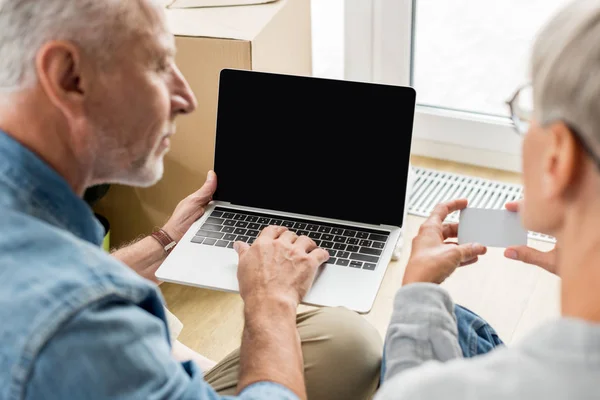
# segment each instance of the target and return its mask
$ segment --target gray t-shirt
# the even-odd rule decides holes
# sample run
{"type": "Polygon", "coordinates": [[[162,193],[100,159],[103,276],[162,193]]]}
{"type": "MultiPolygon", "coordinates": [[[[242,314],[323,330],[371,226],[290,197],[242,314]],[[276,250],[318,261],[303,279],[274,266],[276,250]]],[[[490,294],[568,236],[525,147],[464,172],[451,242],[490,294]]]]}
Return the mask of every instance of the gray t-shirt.
{"type": "Polygon", "coordinates": [[[487,354],[464,360],[458,341],[454,305],[448,293],[438,285],[421,283],[409,285],[400,289],[395,298],[394,310],[387,333],[385,354],[387,367],[383,385],[374,400],[409,399],[441,399],[445,400],[492,399],[600,399],[600,324],[594,324],[571,318],[561,318],[544,324],[519,343],[510,347],[503,346],[487,354]]]}

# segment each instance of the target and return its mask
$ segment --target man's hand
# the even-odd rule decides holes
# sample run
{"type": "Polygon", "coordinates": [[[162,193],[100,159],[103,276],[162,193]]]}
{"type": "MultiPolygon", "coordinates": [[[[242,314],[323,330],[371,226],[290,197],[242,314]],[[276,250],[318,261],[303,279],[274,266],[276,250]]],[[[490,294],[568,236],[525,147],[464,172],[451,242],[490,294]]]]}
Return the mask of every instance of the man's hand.
{"type": "MultiPolygon", "coordinates": [[[[504,253],[505,257],[538,266],[554,274],[558,275],[557,266],[557,246],[552,250],[548,252],[542,252],[526,246],[514,246],[506,249],[504,253]]],[[[519,212],[520,201],[506,203],[507,210],[514,212],[519,212]]]]}
{"type": "Polygon", "coordinates": [[[246,303],[255,300],[264,301],[271,299],[282,302],[295,308],[310,289],[316,274],[318,267],[329,259],[329,254],[326,250],[318,248],[313,240],[305,236],[299,236],[283,227],[279,226],[269,226],[264,229],[251,247],[245,242],[234,242],[234,248],[239,254],[238,277],[240,288],[240,294],[246,303]]]}
{"type": "Polygon", "coordinates": [[[238,384],[238,393],[253,383],[266,381],[280,384],[288,388],[301,399],[306,399],[306,386],[304,380],[303,358],[299,336],[296,325],[296,313],[298,305],[313,283],[318,267],[329,259],[329,253],[317,247],[315,242],[306,236],[299,236],[282,226],[270,226],[263,229],[256,241],[251,246],[243,242],[235,242],[234,247],[239,255],[238,274],[240,294],[244,301],[244,312],[245,322],[240,355],[241,366],[238,384]]]}
{"type": "MultiPolygon", "coordinates": [[[[174,241],[180,241],[183,236],[195,221],[204,214],[206,205],[210,202],[217,185],[216,176],[213,171],[209,171],[206,182],[199,190],[185,198],[179,203],[170,219],[163,228],[171,237],[174,241]]],[[[148,236],[141,240],[113,252],[112,255],[127,265],[143,277],[158,284],[162,283],[156,279],[155,273],[165,256],[164,251],[157,241],[153,238],[148,236]]]]}
{"type": "Polygon", "coordinates": [[[418,235],[412,240],[412,251],[404,274],[403,285],[419,282],[441,283],[454,272],[457,267],[474,263],[478,260],[478,256],[486,253],[487,248],[479,244],[465,244],[459,245],[454,242],[444,242],[448,239],[457,237],[458,231],[458,224],[443,224],[444,219],[452,212],[466,208],[468,202],[465,198],[437,205],[431,215],[421,226],[418,235]]]}
{"type": "Polygon", "coordinates": [[[207,173],[207,178],[203,186],[197,191],[188,196],[179,202],[172,215],[163,228],[171,237],[174,241],[179,241],[195,221],[203,215],[206,207],[211,200],[214,193],[217,187],[217,180],[215,172],[211,170],[207,173]]]}

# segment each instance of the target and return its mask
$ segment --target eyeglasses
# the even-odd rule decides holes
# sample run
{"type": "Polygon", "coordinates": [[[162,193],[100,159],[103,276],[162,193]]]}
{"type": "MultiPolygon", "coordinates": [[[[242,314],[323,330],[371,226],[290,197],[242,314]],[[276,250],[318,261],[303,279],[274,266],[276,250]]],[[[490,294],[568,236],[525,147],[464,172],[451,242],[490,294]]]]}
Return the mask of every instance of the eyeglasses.
{"type": "Polygon", "coordinates": [[[526,84],[526,85],[519,87],[510,100],[506,102],[510,109],[511,119],[516,132],[521,135],[525,135],[529,129],[529,126],[532,118],[533,110],[533,90],[531,84],[526,84]]]}
{"type": "MultiPolygon", "coordinates": [[[[506,102],[510,109],[512,123],[515,129],[518,134],[523,136],[528,132],[533,114],[533,89],[530,83],[520,87],[511,98],[506,102]]],[[[579,130],[575,128],[573,124],[564,120],[560,120],[566,125],[580,145],[600,170],[600,158],[594,152],[585,137],[581,135],[579,130]]]]}

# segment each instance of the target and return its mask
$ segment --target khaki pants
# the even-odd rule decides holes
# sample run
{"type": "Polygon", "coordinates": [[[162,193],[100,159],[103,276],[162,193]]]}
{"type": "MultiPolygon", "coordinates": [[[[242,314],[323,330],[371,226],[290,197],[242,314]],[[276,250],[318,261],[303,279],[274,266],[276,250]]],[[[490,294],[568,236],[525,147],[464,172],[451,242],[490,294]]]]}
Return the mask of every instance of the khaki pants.
{"type": "MultiPolygon", "coordinates": [[[[308,400],[335,400],[370,399],[378,387],[382,350],[382,339],[376,330],[361,316],[344,308],[323,308],[297,315],[297,325],[301,340],[304,362],[304,370],[308,396],[308,400]]],[[[205,374],[205,380],[221,395],[235,395],[239,374],[240,354],[238,349],[229,355],[212,369],[205,374]]]]}

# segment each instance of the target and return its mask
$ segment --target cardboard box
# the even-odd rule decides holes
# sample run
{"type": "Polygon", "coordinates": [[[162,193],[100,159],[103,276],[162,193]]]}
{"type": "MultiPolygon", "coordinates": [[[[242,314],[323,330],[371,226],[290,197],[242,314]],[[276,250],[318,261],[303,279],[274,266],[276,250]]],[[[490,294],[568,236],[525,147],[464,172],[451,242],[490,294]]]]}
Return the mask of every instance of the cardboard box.
{"type": "Polygon", "coordinates": [[[111,225],[111,245],[115,247],[147,234],[154,228],[164,225],[179,201],[199,188],[203,184],[208,170],[213,169],[218,85],[219,72],[224,68],[233,68],[304,75],[312,75],[310,0],[277,0],[266,4],[243,6],[204,8],[166,9],[170,26],[176,37],[178,65],[191,86],[198,100],[198,109],[191,115],[179,117],[177,124],[177,134],[173,137],[171,150],[165,158],[165,171],[163,179],[155,186],[145,189],[112,185],[106,197],[96,205],[95,211],[107,217],[111,225]]]}
{"type": "Polygon", "coordinates": [[[211,7],[218,7],[227,6],[244,5],[259,4],[271,2],[277,0],[173,0],[172,2],[168,3],[168,7],[172,9],[175,8],[188,8],[211,7]]]}

